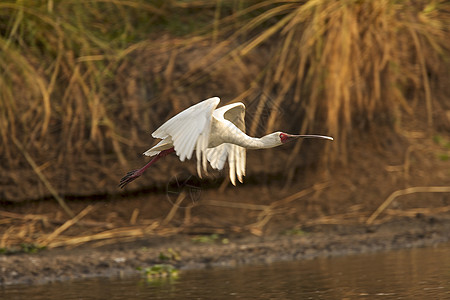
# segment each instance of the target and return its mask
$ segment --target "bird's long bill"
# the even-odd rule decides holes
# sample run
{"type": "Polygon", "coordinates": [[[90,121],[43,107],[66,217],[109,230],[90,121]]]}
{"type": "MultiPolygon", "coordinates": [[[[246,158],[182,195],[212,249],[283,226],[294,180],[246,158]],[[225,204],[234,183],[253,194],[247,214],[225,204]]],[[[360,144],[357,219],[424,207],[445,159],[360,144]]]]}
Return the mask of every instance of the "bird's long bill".
{"type": "Polygon", "coordinates": [[[317,138],[321,139],[334,140],[333,137],[320,135],[288,135],[288,137],[291,141],[291,139],[302,138],[317,138]]]}

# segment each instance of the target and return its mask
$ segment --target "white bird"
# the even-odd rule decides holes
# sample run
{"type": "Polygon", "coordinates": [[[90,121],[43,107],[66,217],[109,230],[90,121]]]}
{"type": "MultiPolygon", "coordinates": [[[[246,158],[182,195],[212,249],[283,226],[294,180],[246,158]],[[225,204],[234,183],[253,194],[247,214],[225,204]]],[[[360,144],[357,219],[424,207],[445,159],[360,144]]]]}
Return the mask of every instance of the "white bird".
{"type": "Polygon", "coordinates": [[[294,135],[281,132],[275,132],[259,138],[250,137],[245,132],[245,105],[240,102],[230,104],[216,109],[220,101],[219,97],[213,97],[194,105],[174,116],[152,133],[152,138],[162,139],[159,143],[142,154],[149,156],[155,156],[151,161],[141,168],[127,173],[121,180],[119,184],[121,188],[142,175],[144,171],[159,159],[173,152],[178,155],[180,160],[190,159],[195,149],[197,161],[197,173],[201,179],[201,167],[206,173],[207,169],[207,160],[213,169],[222,170],[227,159],[229,167],[229,176],[232,184],[236,186],[236,177],[242,183],[245,175],[246,155],[246,149],[259,149],[276,147],[297,138],[316,138],[333,140],[332,137],[320,135],[294,135]]]}

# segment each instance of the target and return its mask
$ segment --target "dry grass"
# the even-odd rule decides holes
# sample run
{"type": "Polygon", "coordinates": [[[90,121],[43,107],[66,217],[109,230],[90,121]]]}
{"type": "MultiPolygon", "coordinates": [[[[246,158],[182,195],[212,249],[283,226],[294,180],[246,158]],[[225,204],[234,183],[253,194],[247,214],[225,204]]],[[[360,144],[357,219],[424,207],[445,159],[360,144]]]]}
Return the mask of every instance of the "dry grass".
{"type": "MultiPolygon", "coordinates": [[[[132,41],[131,33],[137,29],[132,22],[132,18],[154,17],[164,13],[158,8],[140,1],[65,1],[61,2],[47,1],[5,1],[0,4],[0,17],[3,25],[0,34],[0,110],[2,126],[0,126],[0,149],[2,173],[19,168],[26,169],[20,152],[28,152],[41,168],[51,172],[61,168],[75,156],[84,156],[87,151],[96,151],[102,156],[110,149],[115,152],[117,159],[124,164],[123,155],[116,132],[116,125],[111,108],[113,104],[109,99],[111,91],[107,86],[112,84],[114,71],[126,48],[132,41]],[[23,151],[18,152],[16,146],[23,145],[23,151]]],[[[2,179],[21,185],[13,176],[6,176],[2,179]]],[[[23,184],[21,188],[29,188],[23,184]]]]}
{"type": "MultiPolygon", "coordinates": [[[[46,196],[49,185],[55,190],[54,197],[69,190],[83,189],[100,192],[111,191],[110,187],[121,175],[119,168],[128,169],[126,149],[143,145],[143,136],[162,122],[164,118],[203,98],[201,91],[209,96],[225,94],[234,100],[257,99],[248,126],[251,135],[262,129],[267,132],[282,128],[287,131],[310,132],[332,135],[336,142],[327,144],[325,160],[346,160],[350,139],[359,133],[366,134],[380,124],[388,124],[394,128],[401,126],[402,113],[414,114],[424,108],[429,126],[433,126],[435,113],[448,108],[448,100],[439,97],[445,87],[440,76],[449,66],[448,45],[450,23],[449,4],[444,1],[330,1],[320,0],[298,1],[155,1],[94,0],[90,1],[5,1],[0,4],[0,19],[4,25],[0,30],[0,148],[3,194],[6,199],[22,199],[31,195],[46,196]],[[31,166],[20,152],[27,153],[36,166],[31,166]],[[37,182],[36,178],[46,178],[51,185],[37,182]],[[23,151],[17,151],[17,145],[23,145],[23,151]],[[230,92],[231,85],[239,86],[230,92]]],[[[286,163],[289,180],[295,172],[295,160],[302,147],[298,142],[286,163]]]]}
{"type": "MultiPolygon", "coordinates": [[[[240,23],[239,30],[233,32],[226,41],[240,41],[239,46],[229,54],[231,61],[237,55],[240,59],[253,55],[262,47],[270,48],[270,60],[260,76],[255,76],[256,85],[265,92],[261,100],[262,104],[270,101],[271,105],[290,112],[288,124],[293,129],[303,133],[319,130],[334,137],[336,142],[328,144],[331,159],[339,158],[345,161],[348,153],[347,146],[352,136],[360,132],[364,134],[382,123],[400,127],[403,112],[414,116],[416,110],[424,108],[429,126],[433,126],[434,114],[443,109],[448,109],[448,101],[440,97],[444,91],[434,88],[449,65],[449,45],[450,5],[445,1],[334,1],[313,0],[300,2],[288,1],[263,1],[223,20],[224,27],[235,22],[245,14],[264,9],[258,16],[240,23]]],[[[279,127],[280,110],[273,110],[267,121],[266,131],[270,132],[279,127]]],[[[261,120],[256,116],[248,127],[254,132],[261,120]]],[[[297,157],[301,144],[298,144],[291,158],[297,157]]]]}
{"type": "MultiPolygon", "coordinates": [[[[101,205],[87,205],[72,218],[62,222],[56,211],[52,211],[44,214],[20,214],[0,210],[0,253],[9,253],[35,251],[44,248],[48,249],[61,247],[72,248],[88,244],[92,247],[96,247],[123,242],[128,242],[155,237],[166,237],[181,234],[210,234],[214,233],[227,235],[248,233],[258,236],[265,234],[277,222],[276,217],[301,214],[301,206],[292,205],[292,201],[304,201],[305,197],[314,193],[319,193],[328,187],[329,183],[320,183],[292,194],[268,205],[257,205],[248,203],[208,200],[180,210],[180,205],[185,195],[181,193],[176,202],[166,214],[154,219],[145,219],[139,216],[139,209],[135,207],[129,220],[124,217],[117,217],[108,222],[100,222],[92,220],[95,211],[101,208],[101,205]],[[195,210],[198,206],[207,206],[222,211],[224,207],[234,209],[237,215],[243,210],[249,212],[244,222],[226,227],[217,227],[213,220],[209,225],[197,217],[191,220],[191,209],[195,210]]],[[[340,225],[349,224],[369,225],[382,223],[398,217],[414,217],[420,214],[428,217],[450,212],[450,206],[430,207],[403,209],[383,209],[383,217],[376,220],[366,208],[364,204],[358,204],[350,207],[343,213],[322,215],[315,218],[308,218],[301,222],[301,226],[310,226],[328,224],[340,225]]],[[[449,187],[416,187],[393,193],[389,198],[416,192],[449,192],[449,187]]],[[[298,224],[293,230],[287,230],[285,234],[303,234],[298,224]]]]}
{"type": "MultiPolygon", "coordinates": [[[[384,211],[387,209],[387,208],[397,197],[414,193],[450,193],[450,186],[423,186],[421,187],[411,187],[402,190],[398,190],[394,192],[378,207],[376,211],[372,213],[366,221],[367,224],[372,224],[377,217],[384,211]]],[[[448,207],[444,207],[444,211],[448,211],[448,207]]],[[[432,211],[432,209],[429,210],[432,211]]]]}
{"type": "MultiPolygon", "coordinates": [[[[198,205],[194,205],[184,211],[184,221],[172,222],[186,194],[181,193],[172,207],[165,216],[155,219],[137,219],[138,210],[134,210],[128,225],[118,218],[112,223],[102,223],[85,220],[93,212],[98,209],[100,205],[88,205],[72,218],[64,222],[56,221],[55,212],[40,215],[22,214],[0,211],[1,220],[0,225],[0,233],[0,251],[19,251],[22,244],[34,249],[64,247],[76,247],[88,243],[95,247],[113,243],[137,240],[151,236],[169,236],[181,233],[194,234],[198,232],[207,233],[218,233],[223,234],[237,232],[247,232],[257,235],[262,235],[268,223],[273,216],[279,215],[291,210],[290,203],[300,199],[311,193],[320,191],[329,185],[325,184],[318,184],[284,198],[269,205],[257,205],[249,203],[227,202],[214,200],[202,201],[199,205],[204,206],[214,207],[220,210],[226,207],[239,211],[244,210],[259,212],[243,224],[236,224],[229,228],[218,228],[214,226],[201,226],[190,220],[190,210],[198,205]],[[72,227],[73,231],[69,232],[72,227]]],[[[203,222],[196,218],[197,222],[203,222]]]]}

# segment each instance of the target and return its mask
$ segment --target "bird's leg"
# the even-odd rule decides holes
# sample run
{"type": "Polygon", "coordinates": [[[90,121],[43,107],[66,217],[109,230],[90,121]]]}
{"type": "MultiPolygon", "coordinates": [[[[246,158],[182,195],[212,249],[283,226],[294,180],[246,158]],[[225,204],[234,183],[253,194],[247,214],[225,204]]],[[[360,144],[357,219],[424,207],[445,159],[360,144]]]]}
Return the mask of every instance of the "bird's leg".
{"type": "Polygon", "coordinates": [[[166,156],[171,153],[175,151],[173,147],[172,148],[165,150],[164,150],[159,153],[149,162],[141,168],[136,170],[133,170],[129,172],[120,180],[119,187],[122,188],[132,181],[141,176],[144,172],[144,171],[161,158],[166,156]]]}

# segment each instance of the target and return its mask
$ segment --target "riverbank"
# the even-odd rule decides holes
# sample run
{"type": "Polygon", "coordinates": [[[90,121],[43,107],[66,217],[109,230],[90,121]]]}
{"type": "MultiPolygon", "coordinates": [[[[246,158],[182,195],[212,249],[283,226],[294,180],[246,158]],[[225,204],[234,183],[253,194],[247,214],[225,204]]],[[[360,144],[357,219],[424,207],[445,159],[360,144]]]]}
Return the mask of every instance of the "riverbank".
{"type": "Polygon", "coordinates": [[[156,264],[168,263],[180,270],[198,268],[221,267],[231,267],[248,264],[266,264],[274,262],[330,257],[417,247],[433,246],[450,241],[450,215],[444,214],[433,216],[418,215],[412,218],[397,218],[381,224],[373,225],[316,225],[304,227],[301,231],[287,232],[281,235],[271,235],[260,237],[249,235],[219,235],[201,240],[190,235],[180,235],[164,238],[149,238],[127,243],[122,243],[94,248],[87,246],[71,249],[62,249],[44,250],[34,254],[16,254],[0,256],[1,266],[0,285],[23,284],[43,284],[52,282],[96,277],[127,276],[139,273],[138,269],[149,267],[156,264]]]}
{"type": "MultiPolygon", "coordinates": [[[[19,203],[4,203],[0,212],[0,269],[0,285],[23,284],[36,284],[92,277],[139,274],[138,268],[144,269],[156,264],[167,263],[179,269],[255,264],[372,252],[406,248],[431,246],[450,241],[450,200],[448,192],[436,192],[436,187],[448,189],[450,160],[443,160],[440,155],[449,149],[442,141],[425,134],[417,134],[405,141],[386,140],[388,152],[375,150],[362,143],[353,149],[353,155],[346,167],[326,170],[321,174],[309,173],[307,167],[288,184],[280,174],[266,175],[256,172],[248,172],[243,185],[231,186],[221,173],[210,173],[210,177],[200,179],[190,174],[195,174],[195,165],[192,161],[184,172],[174,174],[165,189],[128,191],[114,195],[65,198],[75,216],[70,218],[53,198],[19,203]],[[370,217],[387,203],[374,220],[370,217]]],[[[255,157],[253,152],[249,157],[250,164],[255,157]]],[[[144,180],[154,180],[151,173],[144,180]]]]}

